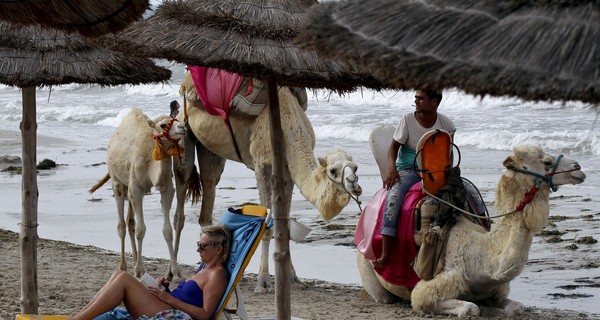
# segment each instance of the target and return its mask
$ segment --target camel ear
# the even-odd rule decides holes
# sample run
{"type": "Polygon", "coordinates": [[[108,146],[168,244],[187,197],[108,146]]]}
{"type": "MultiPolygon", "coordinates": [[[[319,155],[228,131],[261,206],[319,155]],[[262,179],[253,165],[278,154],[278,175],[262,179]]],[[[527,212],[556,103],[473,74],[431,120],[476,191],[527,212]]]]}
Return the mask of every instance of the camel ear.
{"type": "Polygon", "coordinates": [[[506,158],[503,163],[504,167],[513,166],[514,166],[518,163],[515,160],[514,156],[510,156],[506,158]]]}
{"type": "Polygon", "coordinates": [[[326,167],[327,165],[327,161],[326,159],[322,157],[318,157],[318,161],[320,166],[326,167]]]}
{"type": "Polygon", "coordinates": [[[156,127],[156,126],[155,122],[149,119],[148,120],[148,125],[153,129],[157,128],[156,127]]]}

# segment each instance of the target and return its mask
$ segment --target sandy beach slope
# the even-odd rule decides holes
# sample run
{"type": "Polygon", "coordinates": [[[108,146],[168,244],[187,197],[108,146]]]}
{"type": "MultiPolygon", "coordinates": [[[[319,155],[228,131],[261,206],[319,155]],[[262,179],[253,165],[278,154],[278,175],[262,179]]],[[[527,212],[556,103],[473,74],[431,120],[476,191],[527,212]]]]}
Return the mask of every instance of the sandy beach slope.
{"type": "MultiPolygon", "coordinates": [[[[118,264],[118,254],[92,246],[82,246],[60,241],[40,239],[38,246],[39,314],[71,314],[85,305],[106,280],[118,264]]],[[[400,302],[390,305],[385,305],[374,302],[357,286],[333,283],[317,280],[304,279],[307,285],[306,289],[294,288],[291,293],[292,315],[304,319],[443,319],[449,317],[420,315],[412,311],[408,303],[400,302]]],[[[0,273],[2,277],[0,300],[0,320],[12,320],[20,311],[20,249],[17,233],[0,229],[0,273]]],[[[275,315],[274,294],[254,295],[255,274],[248,273],[240,283],[249,314],[255,316],[275,315]]],[[[527,308],[525,314],[513,319],[600,319],[600,315],[580,312],[553,309],[527,308]]],[[[167,263],[167,260],[146,258],[146,266],[149,273],[155,275],[159,274],[167,263]]],[[[506,319],[497,309],[482,308],[482,319],[506,319]]],[[[186,265],[182,268],[188,276],[195,270],[195,266],[186,265]]]]}

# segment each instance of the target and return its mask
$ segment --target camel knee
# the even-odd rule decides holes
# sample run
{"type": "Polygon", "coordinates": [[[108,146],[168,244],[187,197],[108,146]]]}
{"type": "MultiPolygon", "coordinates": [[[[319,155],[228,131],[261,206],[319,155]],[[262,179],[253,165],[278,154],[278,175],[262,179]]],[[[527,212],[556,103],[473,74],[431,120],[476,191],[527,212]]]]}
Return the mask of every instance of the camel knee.
{"type": "Polygon", "coordinates": [[[163,234],[164,239],[169,243],[172,243],[173,241],[173,233],[172,229],[170,225],[165,223],[163,226],[162,232],[163,234]]]}

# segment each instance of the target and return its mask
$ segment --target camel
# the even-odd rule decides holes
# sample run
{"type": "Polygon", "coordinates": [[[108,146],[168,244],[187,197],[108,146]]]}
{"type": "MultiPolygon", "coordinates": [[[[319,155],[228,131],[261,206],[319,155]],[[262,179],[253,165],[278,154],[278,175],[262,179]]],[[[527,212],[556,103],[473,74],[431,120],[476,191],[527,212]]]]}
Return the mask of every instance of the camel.
{"type": "Polygon", "coordinates": [[[549,194],[561,185],[582,183],[585,179],[585,175],[576,161],[560,156],[556,157],[546,153],[538,146],[522,145],[513,148],[513,153],[502,163],[507,169],[497,185],[495,202],[496,214],[501,217],[489,232],[460,215],[456,224],[446,234],[447,244],[443,270],[431,280],[420,280],[413,289],[387,283],[375,272],[371,262],[358,253],[357,262],[364,288],[374,300],[385,303],[392,303],[396,297],[410,300],[414,310],[427,313],[456,315],[462,317],[480,315],[480,310],[476,303],[501,308],[508,317],[523,313],[524,307],[521,303],[508,299],[510,282],[521,273],[527,261],[533,235],[540,232],[547,222],[549,214],[549,194]],[[516,210],[521,205],[523,210],[516,210]]]}
{"type": "MultiPolygon", "coordinates": [[[[357,168],[350,155],[342,150],[333,150],[325,158],[319,157],[316,161],[313,151],[315,144],[315,135],[311,124],[295,95],[286,87],[278,87],[282,126],[284,131],[286,156],[289,170],[284,178],[287,183],[287,191],[290,195],[295,183],[302,195],[315,206],[323,219],[327,221],[339,214],[352,197],[358,197],[362,191],[355,173],[357,168]]],[[[208,114],[201,103],[189,72],[180,88],[180,94],[185,97],[187,107],[178,116],[179,121],[188,123],[188,136],[185,140],[185,162],[176,166],[176,179],[177,199],[184,197],[186,178],[194,160],[192,134],[197,138],[196,149],[198,159],[203,198],[199,220],[200,225],[211,224],[215,197],[215,190],[223,170],[226,159],[240,162],[235,150],[233,140],[229,131],[222,118],[208,114]]],[[[231,116],[230,120],[242,162],[250,169],[255,172],[261,205],[271,208],[271,197],[272,153],[270,138],[269,108],[265,107],[256,117],[237,117],[231,116]]],[[[267,232],[262,242],[262,252],[256,293],[272,291],[268,268],[269,243],[273,232],[267,232]]],[[[292,280],[301,284],[292,267],[292,280]]]]}
{"type": "Polygon", "coordinates": [[[175,214],[174,219],[175,241],[173,243],[173,229],[171,225],[169,214],[175,191],[173,186],[172,157],[184,153],[178,142],[188,133],[186,127],[167,115],[161,115],[151,121],[139,108],[135,108],[127,114],[110,139],[107,151],[108,174],[89,190],[93,192],[112,178],[112,186],[117,205],[118,219],[118,232],[121,242],[120,270],[128,270],[124,255],[125,249],[125,230],[127,226],[131,243],[132,251],[135,262],[134,270],[135,276],[140,277],[144,272],[142,260],[142,245],[146,230],[143,214],[143,197],[153,186],[161,193],[161,207],[164,220],[162,232],[168,247],[170,259],[170,266],[166,276],[170,279],[174,276],[181,278],[181,271],[177,263],[177,255],[181,233],[184,223],[184,216],[175,214]],[[128,198],[129,208],[126,225],[124,218],[124,199],[128,198]],[[132,214],[132,210],[135,214],[135,220],[132,214]]]}

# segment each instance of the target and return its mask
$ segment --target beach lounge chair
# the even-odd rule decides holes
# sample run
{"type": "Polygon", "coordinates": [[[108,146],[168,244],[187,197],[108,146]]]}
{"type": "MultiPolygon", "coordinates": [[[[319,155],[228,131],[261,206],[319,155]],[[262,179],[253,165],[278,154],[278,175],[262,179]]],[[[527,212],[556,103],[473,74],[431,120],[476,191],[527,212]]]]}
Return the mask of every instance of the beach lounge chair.
{"type": "MultiPolygon", "coordinates": [[[[249,319],[247,314],[241,293],[237,285],[242,277],[244,271],[251,259],[263,236],[267,229],[272,227],[273,223],[271,218],[267,214],[267,207],[247,205],[239,209],[230,208],[223,213],[220,222],[231,230],[233,239],[229,257],[226,263],[227,269],[230,275],[230,279],[224,295],[221,300],[212,318],[216,320],[222,317],[232,320],[234,314],[241,319],[249,319]],[[227,304],[235,290],[237,301],[237,308],[233,309],[227,309],[227,304]]],[[[16,320],[66,320],[68,316],[33,315],[20,314],[16,316],[16,320]]],[[[200,265],[198,272],[205,266],[200,265]]]]}

